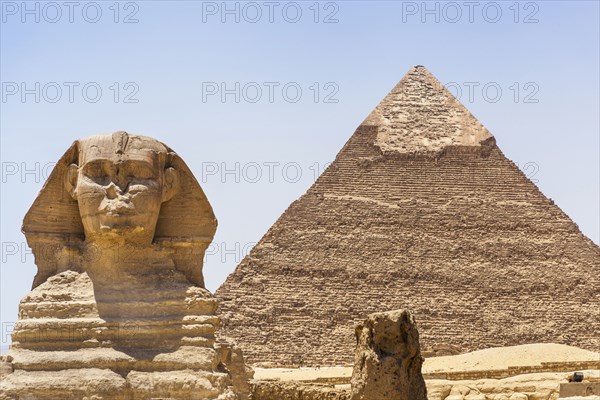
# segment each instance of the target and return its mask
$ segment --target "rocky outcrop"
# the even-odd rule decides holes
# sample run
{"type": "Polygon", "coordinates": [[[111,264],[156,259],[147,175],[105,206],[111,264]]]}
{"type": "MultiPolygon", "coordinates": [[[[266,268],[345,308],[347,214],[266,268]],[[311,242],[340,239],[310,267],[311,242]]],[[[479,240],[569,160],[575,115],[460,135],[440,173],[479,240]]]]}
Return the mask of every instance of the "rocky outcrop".
{"type": "Polygon", "coordinates": [[[398,310],[390,312],[371,314],[362,325],[356,327],[356,344],[355,362],[350,389],[337,388],[330,384],[321,384],[286,381],[252,381],[251,400],[390,400],[427,400],[425,382],[421,373],[423,359],[420,353],[419,337],[415,321],[408,311],[398,310]]]}
{"type": "Polygon", "coordinates": [[[355,363],[351,382],[352,388],[352,400],[383,400],[387,399],[404,400],[427,400],[425,383],[421,371],[423,361],[420,352],[419,336],[415,321],[409,312],[404,309],[390,312],[371,314],[364,323],[356,328],[356,334],[357,344],[355,356],[355,363]]]}
{"type": "Polygon", "coordinates": [[[600,339],[594,321],[600,320],[600,302],[596,288],[600,286],[600,248],[582,234],[575,223],[502,153],[491,134],[424,68],[417,66],[410,71],[352,135],[333,162],[305,194],[292,203],[216,292],[225,336],[232,337],[240,345],[249,363],[268,362],[279,365],[298,365],[293,361],[302,358],[304,366],[352,365],[354,327],[367,315],[382,310],[409,309],[419,316],[420,343],[425,354],[447,355],[488,348],[547,342],[567,344],[592,350],[600,348],[600,339]]]}

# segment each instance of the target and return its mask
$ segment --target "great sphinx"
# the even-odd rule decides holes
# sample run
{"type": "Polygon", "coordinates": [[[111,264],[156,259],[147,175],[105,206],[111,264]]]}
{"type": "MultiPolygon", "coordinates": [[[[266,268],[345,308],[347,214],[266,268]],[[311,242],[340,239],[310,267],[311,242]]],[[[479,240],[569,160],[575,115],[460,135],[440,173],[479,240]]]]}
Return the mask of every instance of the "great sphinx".
{"type": "Polygon", "coordinates": [[[109,135],[99,135],[75,141],[58,162],[24,219],[22,230],[33,253],[38,270],[32,290],[20,303],[19,318],[12,334],[12,346],[4,361],[10,372],[0,380],[0,399],[148,399],[152,398],[233,400],[247,398],[247,374],[240,351],[230,344],[214,339],[221,320],[215,315],[217,301],[204,286],[202,271],[203,256],[216,231],[217,221],[204,192],[183,160],[169,147],[149,137],[116,132],[109,135]]]}

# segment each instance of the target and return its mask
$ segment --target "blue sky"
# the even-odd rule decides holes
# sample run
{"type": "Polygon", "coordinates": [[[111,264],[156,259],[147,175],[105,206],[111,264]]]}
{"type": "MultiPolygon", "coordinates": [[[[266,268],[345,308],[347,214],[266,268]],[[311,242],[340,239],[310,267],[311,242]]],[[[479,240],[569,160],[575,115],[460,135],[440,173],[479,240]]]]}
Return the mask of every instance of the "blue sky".
{"type": "Polygon", "coordinates": [[[219,221],[218,232],[206,258],[204,272],[208,288],[214,291],[292,201],[304,193],[365,117],[414,64],[423,64],[449,88],[495,136],[501,149],[598,244],[599,238],[599,7],[597,1],[477,2],[406,2],[398,1],[278,2],[204,2],[196,1],[76,2],[71,10],[61,2],[19,2],[2,1],[0,40],[2,192],[1,199],[2,267],[0,271],[0,313],[3,349],[8,342],[5,333],[16,319],[18,302],[29,291],[35,268],[20,231],[21,222],[52,166],[76,138],[122,130],[156,137],[177,151],[195,173],[212,204],[219,221]]]}

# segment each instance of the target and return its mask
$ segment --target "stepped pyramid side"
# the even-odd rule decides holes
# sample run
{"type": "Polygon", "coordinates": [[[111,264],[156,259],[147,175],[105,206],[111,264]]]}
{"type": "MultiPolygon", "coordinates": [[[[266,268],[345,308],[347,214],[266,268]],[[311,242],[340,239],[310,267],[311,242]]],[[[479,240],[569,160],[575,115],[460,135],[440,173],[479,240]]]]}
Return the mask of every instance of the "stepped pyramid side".
{"type": "Polygon", "coordinates": [[[415,67],[364,121],[338,154],[335,160],[307,192],[290,206],[216,292],[223,321],[222,335],[236,339],[250,363],[264,362],[287,364],[301,360],[307,365],[351,364],[355,344],[354,329],[367,314],[394,309],[410,309],[419,324],[422,348],[430,354],[444,350],[461,351],[538,342],[564,343],[597,351],[600,347],[600,300],[597,289],[600,283],[600,248],[582,234],[574,222],[551,201],[500,151],[490,133],[423,67],[415,67]]]}

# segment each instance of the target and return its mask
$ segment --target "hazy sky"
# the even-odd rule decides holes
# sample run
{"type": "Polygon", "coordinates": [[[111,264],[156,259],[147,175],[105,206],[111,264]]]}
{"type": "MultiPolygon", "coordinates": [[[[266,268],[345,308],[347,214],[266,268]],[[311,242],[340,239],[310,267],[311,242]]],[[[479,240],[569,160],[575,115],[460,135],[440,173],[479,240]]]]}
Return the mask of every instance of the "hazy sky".
{"type": "Polygon", "coordinates": [[[29,291],[36,268],[20,231],[22,220],[54,164],[76,138],[120,130],[152,136],[175,148],[197,176],[219,220],[217,235],[206,257],[204,272],[208,288],[214,291],[293,200],[304,193],[365,117],[414,64],[423,64],[440,79],[494,135],[500,148],[598,244],[599,238],[599,9],[597,1],[415,2],[388,1],[288,2],[113,1],[81,2],[2,2],[1,41],[1,229],[2,255],[0,306],[2,349],[9,343],[8,332],[17,317],[18,301],[29,291]]]}

